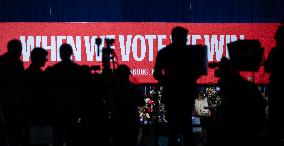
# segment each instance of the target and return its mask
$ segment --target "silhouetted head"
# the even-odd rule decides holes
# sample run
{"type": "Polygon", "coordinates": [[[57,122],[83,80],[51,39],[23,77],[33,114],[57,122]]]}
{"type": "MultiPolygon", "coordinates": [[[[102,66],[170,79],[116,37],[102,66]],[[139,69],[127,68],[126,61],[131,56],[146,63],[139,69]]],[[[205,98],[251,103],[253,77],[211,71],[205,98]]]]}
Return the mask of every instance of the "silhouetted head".
{"type": "Polygon", "coordinates": [[[122,64],[124,65],[119,65],[117,68],[115,73],[117,78],[122,79],[129,79],[130,74],[131,76],[130,68],[126,65],[122,64]]]}
{"type": "Polygon", "coordinates": [[[188,30],[182,27],[178,26],[177,26],[173,28],[171,33],[172,37],[172,43],[175,44],[182,45],[186,45],[187,39],[188,30]]]}
{"type": "Polygon", "coordinates": [[[279,47],[284,47],[284,24],[283,24],[279,26],[276,32],[274,37],[275,37],[276,42],[276,46],[279,47]]]}
{"type": "Polygon", "coordinates": [[[60,47],[59,52],[60,50],[60,56],[62,60],[63,61],[70,60],[70,58],[73,53],[72,46],[68,44],[62,44],[60,47]]]}
{"type": "Polygon", "coordinates": [[[7,45],[8,53],[9,57],[13,58],[14,59],[19,59],[21,55],[22,51],[22,45],[20,41],[21,40],[14,39],[10,41],[9,41],[7,45]]]}
{"type": "Polygon", "coordinates": [[[47,54],[48,54],[46,50],[42,48],[36,47],[38,48],[34,48],[31,53],[31,60],[32,64],[39,67],[43,67],[45,64],[47,60],[47,54]]]}

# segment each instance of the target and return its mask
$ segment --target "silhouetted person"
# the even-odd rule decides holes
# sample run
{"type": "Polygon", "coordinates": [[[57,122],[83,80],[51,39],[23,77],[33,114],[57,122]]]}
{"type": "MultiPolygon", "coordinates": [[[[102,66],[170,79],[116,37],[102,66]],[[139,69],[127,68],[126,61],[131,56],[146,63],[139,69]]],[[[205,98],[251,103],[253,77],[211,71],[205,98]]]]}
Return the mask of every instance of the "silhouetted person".
{"type": "Polygon", "coordinates": [[[154,78],[160,82],[163,87],[162,99],[165,104],[166,110],[169,129],[169,146],[176,146],[178,143],[178,134],[180,133],[184,134],[184,141],[186,146],[192,145],[193,141],[192,132],[192,123],[191,123],[193,103],[194,97],[196,97],[196,81],[200,76],[200,70],[197,69],[198,64],[196,64],[196,60],[199,56],[194,53],[190,46],[186,45],[188,30],[182,27],[175,27],[172,31],[172,43],[159,51],[156,60],[154,74],[154,78]]]}
{"type": "Polygon", "coordinates": [[[8,134],[8,138],[11,146],[15,146],[19,145],[22,141],[21,137],[22,111],[21,97],[22,95],[21,85],[23,72],[24,70],[23,63],[20,59],[22,48],[21,42],[18,39],[9,41],[7,46],[8,52],[4,54],[0,57],[0,89],[1,93],[0,98],[0,105],[2,108],[3,113],[6,127],[8,134]]]}
{"type": "Polygon", "coordinates": [[[224,146],[231,145],[257,145],[261,144],[261,137],[260,135],[264,128],[265,116],[265,104],[261,94],[257,87],[254,83],[248,81],[242,77],[236,69],[227,58],[222,58],[216,71],[216,76],[219,77],[218,83],[220,86],[220,94],[224,100],[222,103],[222,111],[224,118],[224,123],[219,123],[224,126],[224,146]]]}
{"type": "Polygon", "coordinates": [[[109,122],[108,111],[106,114],[105,109],[105,103],[103,99],[104,95],[106,91],[106,87],[103,81],[102,80],[101,75],[96,72],[99,69],[98,66],[94,67],[82,66],[83,67],[83,71],[88,77],[84,79],[83,85],[82,88],[84,92],[81,96],[82,97],[86,96],[83,100],[82,105],[82,121],[81,132],[82,133],[77,136],[81,138],[80,145],[99,145],[110,146],[110,130],[108,129],[111,129],[109,122]],[[91,70],[95,71],[93,72],[95,73],[91,73],[91,70]]]}
{"type": "Polygon", "coordinates": [[[268,96],[269,108],[270,130],[270,137],[272,141],[270,142],[274,142],[274,145],[282,145],[284,144],[283,140],[284,122],[284,117],[283,119],[284,114],[283,103],[284,103],[283,88],[282,83],[283,85],[283,73],[282,69],[283,63],[284,41],[284,26],[283,24],[278,27],[278,28],[276,32],[274,38],[275,36],[276,46],[272,48],[266,61],[264,67],[265,65],[265,71],[270,73],[269,95],[268,96]]]}
{"type": "Polygon", "coordinates": [[[61,146],[65,141],[69,145],[74,144],[75,146],[75,142],[70,142],[70,140],[76,140],[75,137],[70,136],[74,133],[71,132],[78,121],[80,112],[81,99],[84,98],[81,94],[82,81],[84,77],[82,68],[71,60],[71,56],[73,52],[71,45],[67,44],[62,44],[59,49],[60,53],[61,61],[53,66],[46,69],[46,71],[48,78],[48,82],[49,90],[48,94],[49,102],[49,109],[52,113],[55,126],[54,132],[54,142],[55,146],[61,146]]]}
{"type": "Polygon", "coordinates": [[[117,69],[115,71],[113,81],[113,101],[112,120],[114,124],[115,133],[114,136],[114,142],[116,146],[136,146],[137,144],[137,140],[140,120],[139,119],[138,106],[142,106],[145,105],[143,94],[136,85],[133,84],[129,79],[129,77],[131,73],[129,67],[125,65],[119,65],[117,69]]]}
{"type": "Polygon", "coordinates": [[[47,97],[46,81],[46,77],[44,72],[42,69],[44,66],[47,60],[47,54],[48,54],[46,50],[42,48],[34,48],[31,53],[31,63],[29,67],[24,71],[24,77],[25,87],[24,94],[24,109],[25,113],[24,115],[26,123],[27,132],[27,136],[25,140],[29,143],[31,143],[27,141],[30,139],[29,134],[30,126],[35,126],[35,125],[39,126],[48,124],[47,102],[46,95],[47,97]]]}

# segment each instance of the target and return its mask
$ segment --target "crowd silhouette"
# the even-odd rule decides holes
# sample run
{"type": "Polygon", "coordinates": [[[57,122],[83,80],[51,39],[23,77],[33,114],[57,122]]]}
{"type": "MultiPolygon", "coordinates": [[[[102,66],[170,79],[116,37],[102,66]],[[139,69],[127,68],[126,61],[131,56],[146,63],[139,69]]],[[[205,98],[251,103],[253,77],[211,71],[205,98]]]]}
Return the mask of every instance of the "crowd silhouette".
{"type": "MultiPolygon", "coordinates": [[[[145,105],[144,95],[137,84],[130,82],[131,69],[126,65],[122,64],[115,68],[104,68],[102,74],[93,74],[90,66],[77,64],[70,59],[73,53],[72,45],[62,44],[59,49],[61,61],[43,70],[49,53],[43,48],[35,47],[31,53],[31,65],[25,70],[21,60],[22,46],[20,41],[15,39],[8,42],[7,47],[7,52],[0,56],[0,145],[12,146],[46,145],[61,146],[65,145],[70,146],[92,145],[109,146],[140,146],[138,138],[141,128],[139,118],[138,107],[145,105]],[[45,135],[33,134],[41,128],[50,132],[45,135]],[[45,142],[39,140],[42,136],[49,140],[45,142]]],[[[218,65],[215,73],[220,87],[221,104],[218,108],[218,114],[214,113],[214,126],[209,127],[208,136],[205,146],[250,145],[283,145],[284,123],[283,119],[284,109],[282,108],[283,98],[281,87],[283,79],[280,69],[281,58],[284,48],[284,25],[280,25],[275,34],[276,46],[271,51],[268,58],[264,63],[265,71],[270,72],[269,95],[269,119],[268,133],[264,132],[266,128],[265,103],[263,96],[255,84],[243,78],[228,58],[222,58],[218,65]]],[[[172,42],[158,52],[154,68],[154,78],[158,81],[158,85],[163,87],[161,103],[165,104],[167,124],[166,128],[168,139],[168,146],[195,146],[192,122],[194,103],[195,99],[198,95],[196,82],[206,71],[207,64],[201,61],[204,56],[195,50],[203,46],[186,45],[188,30],[179,26],[172,29],[172,42]]]]}

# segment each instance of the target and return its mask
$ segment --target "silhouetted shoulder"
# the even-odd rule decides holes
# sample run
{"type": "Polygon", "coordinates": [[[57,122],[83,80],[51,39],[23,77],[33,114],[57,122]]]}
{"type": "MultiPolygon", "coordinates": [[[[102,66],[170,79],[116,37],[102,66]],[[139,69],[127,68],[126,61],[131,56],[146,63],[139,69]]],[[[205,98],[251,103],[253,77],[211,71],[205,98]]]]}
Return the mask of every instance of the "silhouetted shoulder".
{"type": "Polygon", "coordinates": [[[162,48],[158,51],[158,55],[161,55],[166,53],[170,50],[171,46],[172,45],[167,45],[166,47],[162,48]]]}

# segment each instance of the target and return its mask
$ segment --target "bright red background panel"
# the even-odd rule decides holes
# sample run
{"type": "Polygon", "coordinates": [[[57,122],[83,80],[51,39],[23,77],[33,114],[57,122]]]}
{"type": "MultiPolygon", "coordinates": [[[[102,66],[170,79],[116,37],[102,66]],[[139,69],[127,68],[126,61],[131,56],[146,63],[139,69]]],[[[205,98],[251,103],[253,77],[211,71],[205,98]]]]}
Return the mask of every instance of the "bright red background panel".
{"type": "MultiPolygon", "coordinates": [[[[100,56],[97,56],[97,47],[94,43],[95,37],[111,37],[115,38],[114,48],[117,55],[116,61],[121,64],[127,64],[132,70],[134,80],[140,83],[156,83],[152,76],[152,71],[157,53],[159,49],[170,43],[170,33],[172,28],[178,25],[185,27],[189,30],[188,44],[205,44],[208,48],[208,58],[209,62],[215,61],[219,61],[221,56],[226,56],[226,44],[237,39],[259,39],[262,45],[265,49],[264,57],[267,58],[269,51],[274,45],[274,34],[279,24],[273,23],[186,23],[150,23],[139,22],[135,23],[121,22],[116,23],[110,22],[106,23],[102,22],[96,23],[63,23],[43,22],[45,23],[35,22],[15,23],[0,23],[0,54],[6,53],[6,46],[9,40],[14,39],[20,39],[23,45],[23,54],[22,58],[26,68],[29,64],[29,54],[32,48],[36,46],[41,46],[48,50],[49,54],[49,59],[47,66],[56,63],[59,57],[58,49],[62,43],[68,42],[73,46],[74,52],[73,60],[80,64],[95,65],[101,64],[100,56]]],[[[264,84],[268,83],[269,74],[263,72],[263,67],[256,73],[243,73],[244,77],[254,79],[257,84],[264,84]]],[[[201,84],[212,84],[218,80],[214,76],[214,70],[209,68],[207,76],[204,76],[197,81],[201,84]]]]}

